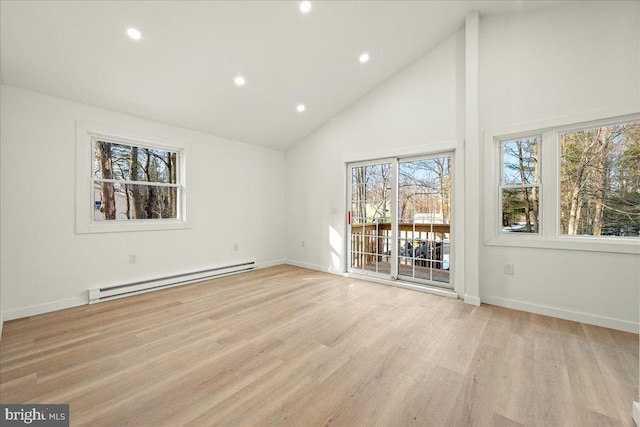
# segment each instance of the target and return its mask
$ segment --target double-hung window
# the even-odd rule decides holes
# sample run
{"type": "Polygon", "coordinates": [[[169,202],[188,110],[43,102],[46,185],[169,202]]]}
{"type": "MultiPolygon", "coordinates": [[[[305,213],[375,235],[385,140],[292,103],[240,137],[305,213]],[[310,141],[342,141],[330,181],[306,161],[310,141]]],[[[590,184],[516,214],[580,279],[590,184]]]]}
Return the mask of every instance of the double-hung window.
{"type": "Polygon", "coordinates": [[[80,123],[77,127],[77,172],[76,229],[79,233],[153,230],[187,228],[186,215],[186,157],[187,145],[154,137],[140,136],[80,123]]]}
{"type": "Polygon", "coordinates": [[[539,155],[541,136],[536,135],[527,137],[502,140],[500,144],[501,166],[500,193],[501,219],[501,231],[507,233],[540,233],[540,193],[541,189],[539,161],[539,155]]]}
{"type": "Polygon", "coordinates": [[[632,114],[605,119],[576,119],[573,124],[562,121],[539,122],[529,128],[520,126],[499,131],[487,131],[485,141],[485,243],[491,245],[567,249],[640,254],[640,135],[640,114],[632,114]]]}
{"type": "Polygon", "coordinates": [[[106,138],[92,137],[94,175],[92,180],[93,190],[94,221],[124,220],[177,219],[180,187],[178,182],[179,152],[175,150],[155,148],[117,142],[106,138]]]}

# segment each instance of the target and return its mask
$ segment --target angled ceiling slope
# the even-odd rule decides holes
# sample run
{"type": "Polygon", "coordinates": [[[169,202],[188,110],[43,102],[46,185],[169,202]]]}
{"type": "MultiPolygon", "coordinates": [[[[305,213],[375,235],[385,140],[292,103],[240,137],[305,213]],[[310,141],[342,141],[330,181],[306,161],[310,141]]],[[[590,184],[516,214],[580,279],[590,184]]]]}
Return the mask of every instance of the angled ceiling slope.
{"type": "Polygon", "coordinates": [[[113,2],[1,1],[0,6],[0,75],[3,83],[132,115],[200,131],[234,140],[281,150],[287,149],[379,84],[421,56],[463,25],[465,16],[475,9],[486,15],[545,5],[554,2],[494,1],[352,1],[312,2],[312,11],[302,14],[296,1],[252,2],[193,2],[145,1],[113,2]],[[131,40],[125,32],[131,27],[139,29],[143,37],[137,41],[131,40]],[[371,59],[363,65],[357,58],[366,50],[371,59]],[[247,81],[240,88],[233,83],[236,76],[243,76],[247,81]],[[295,111],[298,104],[306,104],[306,112],[295,111]]]}

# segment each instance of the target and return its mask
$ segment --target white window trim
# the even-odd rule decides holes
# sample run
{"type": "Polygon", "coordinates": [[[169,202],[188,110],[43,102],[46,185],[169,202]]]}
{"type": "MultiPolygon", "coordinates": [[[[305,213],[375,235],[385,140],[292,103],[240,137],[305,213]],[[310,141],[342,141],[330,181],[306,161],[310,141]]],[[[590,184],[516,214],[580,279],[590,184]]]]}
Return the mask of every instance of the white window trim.
{"type": "MultiPolygon", "coordinates": [[[[453,216],[451,220],[452,227],[450,237],[453,250],[450,254],[450,262],[454,267],[451,271],[450,282],[453,286],[453,292],[460,296],[465,296],[465,284],[464,279],[466,274],[465,255],[465,239],[464,208],[465,204],[464,191],[457,190],[464,187],[465,172],[464,167],[464,144],[455,140],[448,140],[429,144],[430,150],[406,148],[395,151],[387,150],[371,153],[369,158],[362,158],[368,154],[351,155],[343,157],[343,181],[345,185],[343,189],[343,198],[345,202],[346,211],[351,210],[351,199],[350,188],[351,184],[350,167],[377,164],[381,162],[399,158],[405,159],[429,157],[436,157],[440,155],[451,155],[452,160],[453,180],[451,188],[451,199],[453,216]]],[[[349,228],[345,217],[342,228],[343,235],[349,237],[344,239],[343,253],[341,260],[343,268],[341,273],[349,275],[349,264],[348,255],[350,251],[350,241],[349,228]]],[[[420,289],[427,292],[439,294],[443,292],[447,296],[451,296],[448,288],[435,288],[428,285],[421,285],[420,289]]],[[[384,281],[388,284],[397,284],[397,281],[384,281]]],[[[377,277],[372,280],[379,280],[377,277]]],[[[397,200],[393,201],[397,205],[397,200]]]]}
{"type": "Polygon", "coordinates": [[[559,134],[564,132],[623,121],[640,121],[640,113],[632,112],[627,108],[599,114],[588,114],[516,126],[508,128],[486,131],[484,135],[484,222],[483,227],[485,244],[491,246],[555,249],[636,254],[640,254],[640,238],[569,236],[560,234],[560,151],[559,134]],[[501,203],[499,199],[501,177],[502,171],[500,153],[501,142],[510,139],[541,134],[541,148],[539,152],[541,185],[545,185],[540,200],[540,234],[518,233],[502,233],[500,215],[501,203]]]}
{"type": "Polygon", "coordinates": [[[520,135],[501,136],[496,142],[499,157],[498,200],[499,205],[498,210],[500,217],[498,220],[498,234],[512,235],[515,233],[508,233],[503,231],[502,218],[503,207],[501,194],[502,190],[507,189],[538,188],[538,210],[539,214],[537,230],[535,233],[518,233],[516,234],[537,235],[542,234],[544,221],[541,214],[543,211],[543,199],[542,166],[540,156],[542,148],[542,134],[536,133],[528,133],[520,135]],[[529,138],[538,138],[538,156],[537,161],[540,166],[534,179],[534,183],[528,184],[516,184],[510,185],[504,184],[504,146],[505,142],[515,141],[529,138]]]}
{"type": "Polygon", "coordinates": [[[81,122],[76,122],[76,234],[95,233],[124,232],[185,229],[190,228],[187,214],[188,210],[187,181],[186,171],[190,157],[190,148],[189,144],[158,137],[138,134],[127,131],[117,130],[109,127],[81,122]],[[92,141],[96,138],[103,138],[137,146],[158,148],[178,152],[178,175],[180,187],[178,205],[178,219],[110,221],[95,221],[93,209],[93,189],[92,182],[93,146],[92,141]]]}

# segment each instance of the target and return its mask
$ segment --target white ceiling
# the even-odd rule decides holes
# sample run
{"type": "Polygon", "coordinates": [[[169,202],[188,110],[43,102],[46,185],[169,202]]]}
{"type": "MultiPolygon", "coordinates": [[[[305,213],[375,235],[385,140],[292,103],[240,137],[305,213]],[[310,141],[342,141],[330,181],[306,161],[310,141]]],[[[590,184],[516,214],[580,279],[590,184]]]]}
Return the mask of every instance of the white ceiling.
{"type": "Polygon", "coordinates": [[[306,15],[300,13],[298,1],[157,2],[89,1],[62,2],[2,1],[0,5],[0,78],[3,83],[157,121],[180,126],[243,142],[285,150],[312,132],[366,93],[428,51],[463,25],[465,16],[474,9],[485,15],[515,11],[555,3],[535,1],[314,1],[312,11],[306,15]],[[126,36],[127,27],[137,27],[143,34],[141,41],[133,41],[126,36]],[[248,83],[240,88],[234,85],[233,78],[241,73],[248,83]],[[363,65],[357,61],[362,51],[370,52],[371,60],[363,65]],[[301,115],[295,109],[298,103],[305,103],[308,109],[301,115]]]}

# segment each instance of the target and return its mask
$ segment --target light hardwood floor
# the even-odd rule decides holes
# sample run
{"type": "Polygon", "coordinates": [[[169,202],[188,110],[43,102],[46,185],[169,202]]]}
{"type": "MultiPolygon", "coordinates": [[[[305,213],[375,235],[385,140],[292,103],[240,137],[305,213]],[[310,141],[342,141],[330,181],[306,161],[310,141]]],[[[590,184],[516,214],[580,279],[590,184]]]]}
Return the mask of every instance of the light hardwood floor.
{"type": "Polygon", "coordinates": [[[461,301],[288,266],[279,266],[90,306],[84,306],[5,323],[0,353],[0,400],[4,403],[70,403],[72,426],[280,425],[301,426],[633,426],[631,402],[638,399],[638,335],[485,305],[476,308],[461,301]]]}

